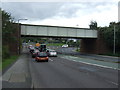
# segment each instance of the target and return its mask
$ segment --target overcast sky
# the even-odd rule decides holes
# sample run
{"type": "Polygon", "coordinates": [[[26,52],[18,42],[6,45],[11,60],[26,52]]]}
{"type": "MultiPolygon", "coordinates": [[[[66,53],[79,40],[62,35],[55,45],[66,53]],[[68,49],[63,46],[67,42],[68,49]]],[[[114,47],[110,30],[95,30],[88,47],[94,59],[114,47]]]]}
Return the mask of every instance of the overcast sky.
{"type": "Polygon", "coordinates": [[[12,14],[11,15],[15,18],[16,22],[17,20],[22,18],[22,19],[26,18],[29,20],[25,21],[20,21],[20,23],[32,24],[43,25],[63,26],[75,27],[88,28],[91,20],[97,21],[99,27],[100,26],[108,26],[111,21],[119,22],[118,21],[118,1],[116,0],[112,0],[110,3],[109,0],[105,0],[106,2],[87,2],[2,2],[2,9],[12,14]]]}

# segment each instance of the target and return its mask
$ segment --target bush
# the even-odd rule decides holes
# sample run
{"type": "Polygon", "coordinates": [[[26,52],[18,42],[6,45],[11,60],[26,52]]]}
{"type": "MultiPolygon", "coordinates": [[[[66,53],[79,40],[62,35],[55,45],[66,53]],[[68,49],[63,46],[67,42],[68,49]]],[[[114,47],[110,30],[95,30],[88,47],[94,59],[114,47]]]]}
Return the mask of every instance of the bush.
{"type": "Polygon", "coordinates": [[[2,57],[3,59],[2,60],[10,57],[9,47],[7,46],[2,46],[2,57]]]}
{"type": "Polygon", "coordinates": [[[119,40],[120,36],[120,22],[116,23],[115,22],[111,22],[109,26],[110,27],[103,27],[99,28],[100,32],[100,36],[103,37],[103,38],[108,46],[111,50],[112,51],[113,50],[114,40],[114,25],[115,27],[115,33],[116,33],[115,37],[116,43],[115,41],[116,52],[119,53],[120,53],[120,38],[119,40]]]}

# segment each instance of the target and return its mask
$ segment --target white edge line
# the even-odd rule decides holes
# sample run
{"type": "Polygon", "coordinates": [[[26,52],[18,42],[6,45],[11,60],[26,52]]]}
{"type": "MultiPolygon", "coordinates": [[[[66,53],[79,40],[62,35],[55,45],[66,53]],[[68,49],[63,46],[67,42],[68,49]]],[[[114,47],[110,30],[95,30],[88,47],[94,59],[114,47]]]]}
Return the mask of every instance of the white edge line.
{"type": "Polygon", "coordinates": [[[112,82],[111,83],[118,86],[120,84],[110,81],[108,82],[112,82]]]}
{"type": "Polygon", "coordinates": [[[85,62],[73,60],[73,61],[78,62],[84,63],[85,64],[97,66],[105,68],[115,69],[116,70],[120,70],[120,69],[115,68],[106,66],[95,64],[93,64],[85,62]]]}
{"type": "MultiPolygon", "coordinates": [[[[90,65],[99,66],[100,67],[113,69],[118,70],[120,70],[120,69],[111,67],[100,65],[97,64],[93,64],[85,62],[73,60],[70,61],[73,61],[78,62],[90,65]]],[[[66,59],[65,57],[64,59],[66,59]]],[[[67,60],[68,60],[68,59],[67,58],[67,60]]]]}
{"type": "MultiPolygon", "coordinates": [[[[120,70],[120,69],[115,68],[111,67],[109,67],[101,65],[88,63],[80,61],[72,60],[70,61],[80,62],[86,64],[97,66],[105,68],[115,69],[120,70]]],[[[120,84],[110,81],[106,80],[109,82],[113,84],[118,86],[120,84]]],[[[68,60],[68,59],[67,58],[67,60],[68,60]]]]}

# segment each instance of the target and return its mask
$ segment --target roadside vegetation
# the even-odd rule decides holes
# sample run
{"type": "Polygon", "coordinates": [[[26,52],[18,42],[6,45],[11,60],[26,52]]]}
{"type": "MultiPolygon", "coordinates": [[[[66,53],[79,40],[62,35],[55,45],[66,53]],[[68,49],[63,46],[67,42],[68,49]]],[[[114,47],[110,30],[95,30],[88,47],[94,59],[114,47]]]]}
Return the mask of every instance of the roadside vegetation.
{"type": "Polygon", "coordinates": [[[106,54],[98,54],[101,55],[105,55],[109,56],[120,57],[120,53],[112,54],[114,53],[108,53],[106,54]]]}
{"type": "Polygon", "coordinates": [[[113,51],[114,43],[114,29],[115,29],[115,45],[116,49],[115,47],[116,51],[116,54],[119,54],[120,52],[120,22],[116,23],[114,22],[110,22],[109,27],[98,27],[98,28],[100,32],[101,37],[104,39],[107,45],[111,50],[112,51],[113,51]],[[114,28],[114,27],[115,27],[115,28],[114,28]]]}
{"type": "Polygon", "coordinates": [[[107,45],[110,50],[110,52],[105,54],[105,55],[114,56],[120,56],[120,22],[115,23],[117,22],[110,22],[108,28],[107,26],[103,27],[97,27],[97,22],[95,21],[91,21],[90,25],[89,25],[91,29],[95,29],[99,31],[101,39],[102,37],[104,41],[107,45]],[[114,40],[114,28],[115,30],[115,54],[113,54],[114,40]]]}
{"type": "Polygon", "coordinates": [[[17,60],[19,56],[17,55],[13,55],[15,56],[10,56],[9,58],[3,59],[2,66],[2,70],[3,70],[10,65],[17,60]]]}
{"type": "Polygon", "coordinates": [[[79,52],[80,52],[80,48],[77,48],[76,51],[79,52]]]}
{"type": "Polygon", "coordinates": [[[64,45],[64,43],[48,43],[47,46],[60,46],[64,45]]]}
{"type": "Polygon", "coordinates": [[[14,36],[12,36],[15,30],[13,25],[12,22],[13,24],[13,19],[10,14],[2,10],[1,13],[2,11],[2,56],[3,60],[10,57],[11,55],[10,47],[10,43],[13,43],[15,40],[14,36]]]}
{"type": "Polygon", "coordinates": [[[16,44],[17,41],[15,37],[14,38],[14,33],[16,29],[15,28],[13,24],[14,22],[14,18],[10,15],[12,14],[10,14],[5,11],[0,9],[0,11],[2,14],[2,64],[1,68],[3,69],[8,66],[16,60],[17,60],[18,57],[19,56],[14,53],[16,52],[11,51],[11,48],[14,48],[12,47],[11,46],[15,44],[16,44]]]}

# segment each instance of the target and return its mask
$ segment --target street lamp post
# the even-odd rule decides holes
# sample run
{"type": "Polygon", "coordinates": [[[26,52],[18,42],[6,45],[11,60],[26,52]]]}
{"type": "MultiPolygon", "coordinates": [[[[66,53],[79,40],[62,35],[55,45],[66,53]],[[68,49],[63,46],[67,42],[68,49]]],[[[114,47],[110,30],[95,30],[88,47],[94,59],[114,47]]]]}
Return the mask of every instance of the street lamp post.
{"type": "Polygon", "coordinates": [[[18,19],[18,54],[20,54],[20,29],[19,24],[20,20],[29,20],[27,19],[18,19]]]}
{"type": "Polygon", "coordinates": [[[18,23],[19,25],[19,21],[22,20],[29,20],[27,19],[18,19],[18,23]]]}
{"type": "Polygon", "coordinates": [[[116,28],[114,24],[114,41],[113,50],[113,54],[115,54],[115,43],[116,43],[115,39],[116,33],[115,34],[116,30],[115,31],[116,28]]]}

